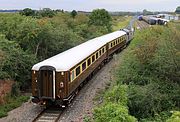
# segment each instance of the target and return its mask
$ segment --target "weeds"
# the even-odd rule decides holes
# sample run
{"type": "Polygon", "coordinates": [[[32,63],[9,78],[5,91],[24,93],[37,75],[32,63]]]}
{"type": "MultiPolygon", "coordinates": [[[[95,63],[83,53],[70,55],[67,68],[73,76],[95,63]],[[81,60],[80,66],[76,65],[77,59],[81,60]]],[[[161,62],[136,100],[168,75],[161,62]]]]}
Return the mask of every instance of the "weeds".
{"type": "Polygon", "coordinates": [[[13,109],[17,108],[17,107],[21,106],[22,103],[27,101],[29,98],[28,96],[24,96],[12,97],[9,95],[5,98],[7,99],[7,103],[5,103],[5,104],[0,106],[0,118],[3,117],[7,116],[7,113],[13,109]]]}

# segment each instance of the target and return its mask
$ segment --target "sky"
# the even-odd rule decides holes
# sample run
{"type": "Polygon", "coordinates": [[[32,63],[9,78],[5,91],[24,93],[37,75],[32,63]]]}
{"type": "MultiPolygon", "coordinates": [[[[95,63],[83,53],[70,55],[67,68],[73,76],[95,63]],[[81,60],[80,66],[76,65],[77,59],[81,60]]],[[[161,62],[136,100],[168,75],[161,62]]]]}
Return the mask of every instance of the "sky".
{"type": "Polygon", "coordinates": [[[0,9],[22,9],[26,8],[39,9],[45,8],[58,9],[62,9],[66,11],[78,10],[81,11],[91,11],[94,9],[103,8],[109,11],[141,11],[144,9],[146,9],[150,11],[175,11],[176,7],[179,6],[180,6],[180,0],[0,0],[0,9]]]}

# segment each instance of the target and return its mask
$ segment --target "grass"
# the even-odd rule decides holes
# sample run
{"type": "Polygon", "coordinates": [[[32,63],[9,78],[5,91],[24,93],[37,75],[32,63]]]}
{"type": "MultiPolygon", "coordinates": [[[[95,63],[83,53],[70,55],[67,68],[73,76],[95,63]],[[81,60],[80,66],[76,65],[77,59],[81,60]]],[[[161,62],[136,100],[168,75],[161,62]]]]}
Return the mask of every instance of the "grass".
{"type": "Polygon", "coordinates": [[[5,104],[0,106],[0,118],[7,116],[9,111],[10,111],[20,106],[21,106],[21,104],[25,102],[30,98],[27,96],[21,96],[15,97],[7,96],[6,99],[7,99],[7,103],[5,103],[5,104]]]}
{"type": "Polygon", "coordinates": [[[120,30],[118,29],[125,28],[127,26],[132,18],[131,16],[126,16],[128,17],[124,16],[115,16],[117,17],[113,17],[113,24],[114,22],[113,27],[113,31],[120,30]]]}

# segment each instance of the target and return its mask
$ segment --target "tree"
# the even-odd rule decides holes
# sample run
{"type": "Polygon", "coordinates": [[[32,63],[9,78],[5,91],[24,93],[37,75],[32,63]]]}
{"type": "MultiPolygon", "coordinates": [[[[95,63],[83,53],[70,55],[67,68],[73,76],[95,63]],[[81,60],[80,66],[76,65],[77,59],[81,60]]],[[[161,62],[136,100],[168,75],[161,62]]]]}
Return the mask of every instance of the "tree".
{"type": "Polygon", "coordinates": [[[76,10],[74,10],[71,12],[71,15],[74,19],[77,14],[76,10]]]}
{"type": "Polygon", "coordinates": [[[105,26],[110,32],[111,30],[111,21],[112,19],[108,12],[104,9],[95,9],[97,10],[92,10],[94,11],[90,14],[89,19],[90,19],[89,22],[90,25],[101,26],[105,26]]]}
{"type": "Polygon", "coordinates": [[[21,87],[29,87],[30,83],[30,68],[36,61],[35,55],[29,54],[21,49],[18,43],[14,41],[10,41],[6,39],[4,35],[0,35],[0,51],[2,58],[0,59],[1,63],[0,68],[0,79],[11,79],[18,82],[18,83],[21,87]]]}
{"type": "Polygon", "coordinates": [[[54,11],[49,8],[43,8],[40,12],[39,10],[39,14],[43,17],[50,17],[50,18],[54,16],[56,14],[55,11],[54,11]]]}
{"type": "Polygon", "coordinates": [[[175,11],[175,13],[180,14],[180,6],[178,6],[175,11]]]}
{"type": "Polygon", "coordinates": [[[143,11],[143,15],[152,15],[153,13],[145,9],[143,11]]]}
{"type": "Polygon", "coordinates": [[[29,8],[26,8],[21,11],[20,12],[21,15],[30,16],[34,16],[35,15],[35,11],[29,8]]]}

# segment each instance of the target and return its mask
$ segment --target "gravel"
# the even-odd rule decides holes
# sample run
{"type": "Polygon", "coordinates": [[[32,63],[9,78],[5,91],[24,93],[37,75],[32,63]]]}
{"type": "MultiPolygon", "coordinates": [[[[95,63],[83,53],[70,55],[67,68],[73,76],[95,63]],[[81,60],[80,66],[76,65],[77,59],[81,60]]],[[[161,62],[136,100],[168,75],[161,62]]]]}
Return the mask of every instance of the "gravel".
{"type": "Polygon", "coordinates": [[[1,118],[0,121],[1,122],[32,122],[33,120],[38,114],[39,113],[43,110],[42,109],[40,106],[36,105],[29,101],[24,103],[21,106],[9,112],[8,111],[8,116],[6,117],[1,118]]]}

